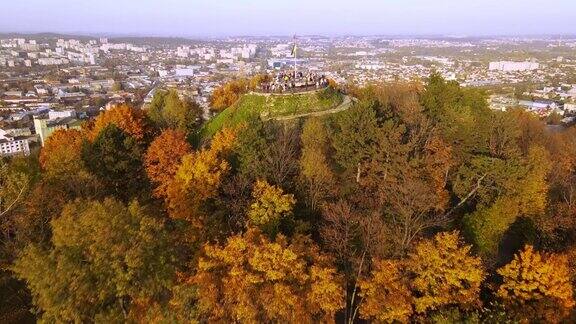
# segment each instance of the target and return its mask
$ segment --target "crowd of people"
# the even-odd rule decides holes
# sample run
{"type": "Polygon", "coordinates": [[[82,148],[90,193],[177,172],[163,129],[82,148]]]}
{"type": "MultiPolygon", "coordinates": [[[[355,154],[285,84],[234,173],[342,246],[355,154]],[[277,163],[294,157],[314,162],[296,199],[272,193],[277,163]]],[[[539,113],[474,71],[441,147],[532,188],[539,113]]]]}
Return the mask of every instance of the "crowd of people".
{"type": "Polygon", "coordinates": [[[308,73],[292,71],[290,72],[282,72],[273,77],[270,82],[265,82],[260,85],[260,90],[263,92],[275,93],[292,92],[319,89],[328,86],[328,79],[323,75],[315,73],[308,73]]]}

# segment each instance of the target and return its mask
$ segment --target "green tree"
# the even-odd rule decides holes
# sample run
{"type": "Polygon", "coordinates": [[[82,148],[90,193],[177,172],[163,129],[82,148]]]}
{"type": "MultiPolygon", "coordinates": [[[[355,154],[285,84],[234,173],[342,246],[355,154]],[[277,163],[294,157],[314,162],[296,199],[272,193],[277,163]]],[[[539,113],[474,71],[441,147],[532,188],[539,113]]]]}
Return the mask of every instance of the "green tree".
{"type": "Polygon", "coordinates": [[[147,182],[142,161],[143,149],[134,138],[130,136],[113,124],[108,124],[96,137],[93,142],[85,141],[82,148],[82,157],[88,169],[99,178],[106,188],[109,194],[122,199],[128,202],[133,196],[145,194],[149,186],[147,182]]]}
{"type": "Polygon", "coordinates": [[[546,180],[550,167],[548,153],[542,147],[531,147],[526,158],[504,161],[497,159],[477,159],[477,169],[484,169],[470,179],[482,177],[482,184],[477,193],[477,209],[464,218],[464,228],[483,255],[493,257],[497,255],[499,244],[504,234],[519,216],[537,217],[543,214],[547,205],[548,184],[546,180]]]}
{"type": "Polygon", "coordinates": [[[77,201],[66,206],[60,217],[50,222],[53,231],[52,246],[48,248],[37,245],[29,245],[16,262],[12,269],[19,278],[26,281],[32,293],[42,321],[49,322],[120,322],[129,321],[133,304],[150,301],[170,287],[174,274],[172,250],[163,223],[155,218],[148,216],[144,209],[135,202],[127,206],[113,199],[107,199],[102,202],[77,201]]]}
{"type": "Polygon", "coordinates": [[[304,124],[301,137],[302,145],[302,151],[300,159],[301,175],[303,181],[306,188],[307,203],[311,209],[316,210],[322,202],[335,192],[335,177],[330,166],[330,162],[328,158],[330,145],[329,140],[329,133],[322,119],[316,118],[310,118],[304,124]]]}
{"type": "Polygon", "coordinates": [[[374,145],[377,140],[376,137],[378,125],[375,112],[371,107],[364,105],[357,104],[342,114],[335,122],[335,129],[332,136],[332,144],[335,151],[335,160],[345,171],[347,175],[358,182],[362,171],[361,164],[367,161],[370,157],[374,150],[374,145]]]}
{"type": "Polygon", "coordinates": [[[15,157],[8,161],[0,158],[0,267],[5,267],[15,256],[27,239],[36,235],[41,238],[43,236],[37,231],[28,231],[28,225],[33,217],[26,217],[25,213],[31,191],[33,191],[38,181],[39,171],[38,161],[32,157],[15,157]]]}
{"type": "Polygon", "coordinates": [[[147,111],[147,114],[150,119],[157,127],[162,129],[169,128],[175,129],[187,132],[192,132],[201,121],[202,113],[200,106],[194,102],[188,99],[180,99],[178,92],[175,90],[170,90],[166,92],[160,91],[156,93],[147,111]]]}
{"type": "Polygon", "coordinates": [[[156,91],[149,106],[146,111],[146,114],[151,121],[159,127],[165,126],[164,125],[163,109],[165,104],[165,100],[167,93],[166,91],[156,91]]]}
{"type": "Polygon", "coordinates": [[[481,90],[461,88],[457,82],[453,81],[446,82],[439,74],[432,74],[421,97],[420,101],[424,109],[425,114],[430,117],[443,136],[444,140],[453,147],[455,155],[458,161],[462,161],[467,155],[486,151],[487,133],[491,112],[487,104],[487,97],[481,90]]]}

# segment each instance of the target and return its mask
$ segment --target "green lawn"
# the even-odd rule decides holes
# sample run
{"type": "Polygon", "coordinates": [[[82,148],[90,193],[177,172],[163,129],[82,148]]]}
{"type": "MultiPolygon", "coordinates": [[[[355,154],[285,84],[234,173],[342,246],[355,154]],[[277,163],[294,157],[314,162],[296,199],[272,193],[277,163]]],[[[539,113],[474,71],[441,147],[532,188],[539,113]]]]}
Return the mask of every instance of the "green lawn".
{"type": "Polygon", "coordinates": [[[223,111],[205,124],[200,132],[200,138],[206,139],[212,136],[223,127],[235,126],[244,121],[248,120],[251,114],[256,114],[265,119],[288,116],[331,109],[339,105],[343,101],[343,96],[339,93],[330,89],[327,89],[316,92],[312,92],[299,94],[265,96],[256,94],[250,94],[244,95],[233,105],[223,111]]]}

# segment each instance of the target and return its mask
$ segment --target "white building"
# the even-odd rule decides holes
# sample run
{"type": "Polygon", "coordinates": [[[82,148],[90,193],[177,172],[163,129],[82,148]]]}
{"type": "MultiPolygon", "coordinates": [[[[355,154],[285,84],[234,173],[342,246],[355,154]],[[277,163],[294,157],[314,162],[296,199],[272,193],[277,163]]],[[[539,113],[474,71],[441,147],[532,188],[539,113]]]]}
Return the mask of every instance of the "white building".
{"type": "Polygon", "coordinates": [[[6,131],[0,129],[0,156],[7,156],[19,154],[28,155],[30,154],[28,139],[24,137],[13,136],[6,131]]]}
{"type": "Polygon", "coordinates": [[[41,65],[57,65],[68,64],[69,62],[69,60],[65,58],[39,58],[38,60],[38,64],[41,65]]]}
{"type": "Polygon", "coordinates": [[[489,71],[502,71],[506,72],[525,71],[530,71],[539,69],[540,67],[539,63],[531,62],[525,61],[527,62],[498,61],[500,62],[490,62],[489,67],[489,71]]]}
{"type": "Polygon", "coordinates": [[[183,77],[194,76],[194,68],[186,67],[188,68],[178,68],[174,69],[174,75],[177,77],[183,77]]]}
{"type": "Polygon", "coordinates": [[[70,117],[75,118],[76,116],[76,111],[71,109],[69,110],[61,110],[63,111],[50,110],[48,114],[48,119],[50,120],[54,120],[60,118],[65,118],[70,117]]]}

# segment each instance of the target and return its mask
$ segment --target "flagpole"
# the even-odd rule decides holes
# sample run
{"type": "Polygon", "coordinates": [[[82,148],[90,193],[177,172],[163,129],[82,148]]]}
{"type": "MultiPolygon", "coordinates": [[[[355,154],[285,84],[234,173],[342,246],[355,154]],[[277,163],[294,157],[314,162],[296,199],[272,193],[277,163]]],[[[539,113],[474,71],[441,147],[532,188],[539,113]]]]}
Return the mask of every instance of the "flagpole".
{"type": "Polygon", "coordinates": [[[294,79],[296,79],[297,69],[297,50],[296,39],[296,35],[294,35],[294,79]]]}

